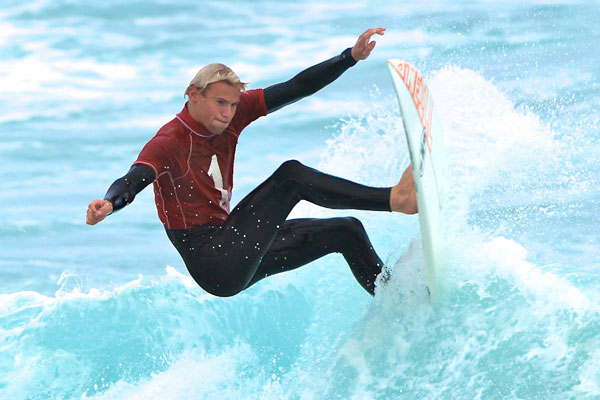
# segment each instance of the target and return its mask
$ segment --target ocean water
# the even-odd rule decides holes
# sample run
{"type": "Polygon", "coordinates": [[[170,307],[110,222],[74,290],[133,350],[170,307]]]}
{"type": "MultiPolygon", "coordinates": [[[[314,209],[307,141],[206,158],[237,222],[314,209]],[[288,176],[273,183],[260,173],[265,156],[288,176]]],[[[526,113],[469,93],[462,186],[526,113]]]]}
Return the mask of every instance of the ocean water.
{"type": "Polygon", "coordinates": [[[600,399],[600,90],[600,3],[596,1],[391,1],[186,1],[87,2],[68,0],[4,0],[0,12],[0,284],[0,399],[600,399]],[[301,202],[292,216],[355,215],[362,220],[380,256],[394,270],[390,281],[371,298],[358,286],[340,255],[330,255],[298,270],[269,278],[233,298],[214,298],[194,284],[156,217],[151,190],[143,191],[131,205],[93,228],[84,224],[86,205],[126,172],[145,142],[183,106],[185,87],[198,68],[210,62],[226,62],[255,88],[274,84],[353,45],[360,32],[375,25],[388,27],[372,54],[319,93],[257,121],[245,130],[238,145],[233,203],[237,202],[285,160],[293,158],[331,173],[376,186],[394,185],[408,162],[401,120],[385,62],[389,57],[406,59],[422,70],[434,95],[449,152],[450,196],[444,228],[445,283],[440,301],[431,305],[426,293],[417,216],[321,209],[301,202]]]}

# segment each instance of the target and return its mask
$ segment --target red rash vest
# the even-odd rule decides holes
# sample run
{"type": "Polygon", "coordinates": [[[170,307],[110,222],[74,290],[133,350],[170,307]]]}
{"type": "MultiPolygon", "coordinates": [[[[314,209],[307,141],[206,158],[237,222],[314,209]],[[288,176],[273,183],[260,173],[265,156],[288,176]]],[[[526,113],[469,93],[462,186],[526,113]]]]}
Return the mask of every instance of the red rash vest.
{"type": "Polygon", "coordinates": [[[231,194],[233,186],[233,170],[235,151],[239,136],[244,128],[258,118],[267,114],[263,89],[242,92],[236,113],[229,126],[220,134],[213,134],[192,118],[187,109],[187,103],[175,119],[164,125],[150,141],[143,148],[134,164],[143,164],[153,168],[156,178],[153,183],[158,216],[163,224],[170,229],[187,229],[202,225],[222,225],[229,213],[231,194]]]}

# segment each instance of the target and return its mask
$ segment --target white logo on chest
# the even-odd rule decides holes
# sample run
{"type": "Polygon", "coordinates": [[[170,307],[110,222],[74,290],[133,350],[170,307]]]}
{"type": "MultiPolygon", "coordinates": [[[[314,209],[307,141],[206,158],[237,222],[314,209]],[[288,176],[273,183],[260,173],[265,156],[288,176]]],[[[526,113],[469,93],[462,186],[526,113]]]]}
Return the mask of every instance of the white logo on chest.
{"type": "Polygon", "coordinates": [[[210,166],[208,170],[208,174],[212,179],[216,188],[221,192],[221,198],[219,204],[222,208],[229,212],[229,208],[230,194],[228,191],[223,189],[223,179],[216,154],[214,154],[211,159],[210,166]]]}

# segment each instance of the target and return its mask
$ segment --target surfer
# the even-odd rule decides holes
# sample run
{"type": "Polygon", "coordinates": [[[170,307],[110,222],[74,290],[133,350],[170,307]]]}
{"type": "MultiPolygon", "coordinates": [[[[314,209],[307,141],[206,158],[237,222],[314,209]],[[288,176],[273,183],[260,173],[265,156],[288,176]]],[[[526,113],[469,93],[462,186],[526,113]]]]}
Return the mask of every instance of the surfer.
{"type": "Polygon", "coordinates": [[[144,147],[128,172],[110,186],[103,200],[92,200],[87,211],[86,224],[94,225],[133,201],[137,193],[153,182],[158,215],[170,240],[183,259],[192,277],[206,291],[218,296],[232,296],[268,276],[297,268],[332,252],[339,252],[344,256],[358,282],[373,296],[375,289],[375,279],[383,269],[383,263],[374,250],[361,222],[353,217],[323,219],[286,219],[293,207],[302,199],[327,208],[402,212],[412,214],[417,212],[416,198],[411,167],[407,168],[396,186],[384,188],[369,187],[320,172],[294,160],[285,162],[267,179],[230,211],[234,156],[238,137],[243,129],[255,120],[316,92],[335,80],[346,70],[369,56],[375,45],[372,35],[384,35],[385,28],[372,28],[360,35],[355,45],[337,56],[304,70],[290,80],[262,89],[246,90],[246,86],[231,69],[221,64],[210,64],[199,71],[184,92],[188,100],[180,113],[163,127],[144,147]]]}

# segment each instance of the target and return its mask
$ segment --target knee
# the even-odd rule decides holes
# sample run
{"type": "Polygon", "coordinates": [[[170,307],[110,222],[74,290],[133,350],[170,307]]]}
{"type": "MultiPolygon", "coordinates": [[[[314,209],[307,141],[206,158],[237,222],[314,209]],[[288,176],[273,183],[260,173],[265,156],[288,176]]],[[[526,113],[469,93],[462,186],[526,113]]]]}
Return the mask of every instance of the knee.
{"type": "Polygon", "coordinates": [[[342,218],[341,218],[347,230],[355,235],[362,237],[367,235],[364,227],[361,221],[354,217],[344,217],[342,218]]]}
{"type": "Polygon", "coordinates": [[[354,217],[338,217],[327,220],[328,226],[328,230],[336,232],[339,245],[343,244],[346,246],[354,246],[363,241],[367,238],[367,233],[361,221],[354,217]]]}
{"type": "Polygon", "coordinates": [[[365,243],[370,245],[370,241],[367,233],[361,221],[354,217],[343,217],[346,235],[345,236],[348,241],[354,245],[359,245],[365,243]]]}
{"type": "Polygon", "coordinates": [[[278,182],[283,182],[293,177],[298,176],[300,172],[305,166],[297,160],[288,160],[281,164],[275,172],[274,171],[273,178],[278,182]]]}
{"type": "Polygon", "coordinates": [[[297,168],[303,167],[303,164],[297,160],[293,160],[288,160],[284,162],[280,165],[279,169],[292,170],[299,169],[297,168]]]}

